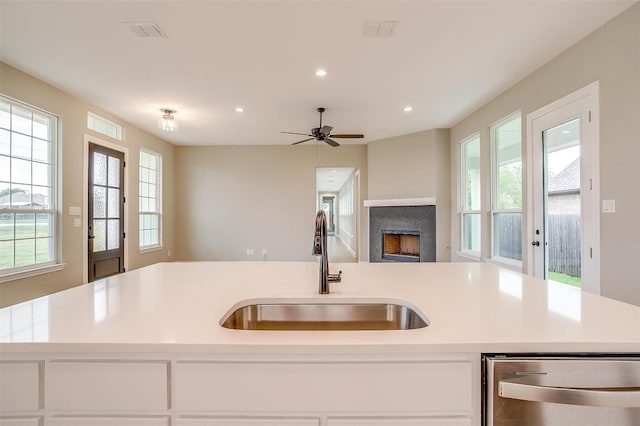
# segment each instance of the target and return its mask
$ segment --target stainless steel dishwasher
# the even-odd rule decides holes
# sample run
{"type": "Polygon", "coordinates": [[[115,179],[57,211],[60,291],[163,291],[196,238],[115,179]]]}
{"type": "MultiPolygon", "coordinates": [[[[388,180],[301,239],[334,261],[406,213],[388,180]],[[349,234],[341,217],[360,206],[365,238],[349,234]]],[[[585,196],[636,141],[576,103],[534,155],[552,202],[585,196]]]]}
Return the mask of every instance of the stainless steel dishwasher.
{"type": "Polygon", "coordinates": [[[483,358],[483,426],[640,426],[640,354],[624,355],[557,355],[485,354],[483,358]]]}

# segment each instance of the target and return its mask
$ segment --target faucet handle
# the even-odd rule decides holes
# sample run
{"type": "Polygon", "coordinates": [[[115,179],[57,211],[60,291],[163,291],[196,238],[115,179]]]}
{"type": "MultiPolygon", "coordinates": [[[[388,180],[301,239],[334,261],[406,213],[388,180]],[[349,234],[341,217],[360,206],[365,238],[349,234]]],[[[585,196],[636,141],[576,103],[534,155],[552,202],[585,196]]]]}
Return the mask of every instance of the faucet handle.
{"type": "Polygon", "coordinates": [[[342,271],[340,270],[338,274],[328,274],[327,279],[328,282],[337,283],[341,282],[341,277],[342,271]]]}

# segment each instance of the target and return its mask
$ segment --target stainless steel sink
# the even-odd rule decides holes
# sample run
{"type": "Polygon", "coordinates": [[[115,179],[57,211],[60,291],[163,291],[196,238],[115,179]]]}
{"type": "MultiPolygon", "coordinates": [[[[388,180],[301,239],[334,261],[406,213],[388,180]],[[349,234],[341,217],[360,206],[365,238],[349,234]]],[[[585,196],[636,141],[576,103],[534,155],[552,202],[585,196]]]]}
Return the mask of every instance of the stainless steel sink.
{"type": "Polygon", "coordinates": [[[429,325],[429,320],[415,308],[410,307],[406,303],[394,301],[366,300],[359,301],[349,300],[343,300],[321,301],[316,299],[300,301],[266,300],[250,301],[237,305],[226,314],[220,322],[221,326],[229,329],[242,330],[270,330],[274,331],[295,330],[337,331],[354,330],[405,330],[423,328],[429,325]]]}

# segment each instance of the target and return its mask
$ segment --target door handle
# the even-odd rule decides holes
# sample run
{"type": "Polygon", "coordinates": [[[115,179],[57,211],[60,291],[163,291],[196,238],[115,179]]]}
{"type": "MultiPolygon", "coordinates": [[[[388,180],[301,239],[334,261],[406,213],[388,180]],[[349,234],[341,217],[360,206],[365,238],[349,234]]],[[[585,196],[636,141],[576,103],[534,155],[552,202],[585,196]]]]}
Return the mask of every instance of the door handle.
{"type": "Polygon", "coordinates": [[[88,238],[91,239],[95,239],[95,236],[93,235],[89,235],[88,238]]]}
{"type": "Polygon", "coordinates": [[[538,241],[534,241],[530,244],[532,244],[532,246],[540,246],[540,242],[538,241]]]}
{"type": "Polygon", "coordinates": [[[545,386],[534,384],[528,384],[521,381],[513,381],[503,380],[498,383],[499,387],[498,392],[500,397],[528,401],[558,403],[572,405],[607,407],[627,408],[632,407],[640,407],[640,386],[630,387],[585,388],[577,387],[563,387],[545,386]]]}

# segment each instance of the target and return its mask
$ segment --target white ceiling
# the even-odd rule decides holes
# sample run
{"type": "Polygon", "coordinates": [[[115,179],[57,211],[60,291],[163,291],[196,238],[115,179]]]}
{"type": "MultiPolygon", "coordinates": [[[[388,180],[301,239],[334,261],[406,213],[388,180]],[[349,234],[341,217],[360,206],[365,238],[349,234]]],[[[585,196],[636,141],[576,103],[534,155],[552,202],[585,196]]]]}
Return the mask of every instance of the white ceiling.
{"type": "Polygon", "coordinates": [[[351,176],[355,169],[350,167],[335,167],[333,168],[316,168],[316,188],[317,192],[339,192],[347,181],[351,176]]]}
{"type": "Polygon", "coordinates": [[[365,133],[366,139],[341,139],[340,143],[360,143],[423,130],[451,126],[634,3],[614,0],[518,0],[504,1],[473,0],[407,1],[400,0],[304,1],[201,1],[27,1],[0,0],[0,60],[88,101],[137,126],[179,145],[217,144],[230,145],[287,144],[301,139],[279,131],[307,132],[318,124],[317,106],[327,107],[323,120],[338,133],[365,133]],[[167,38],[137,39],[122,22],[154,22],[165,32],[167,38]],[[398,21],[392,38],[372,38],[362,35],[367,21],[398,21]],[[167,133],[156,128],[161,108],[178,109],[179,132],[167,133]],[[329,76],[319,79],[313,74],[320,67],[326,68],[329,76]],[[245,113],[234,112],[237,105],[245,107],[245,113]],[[414,107],[411,113],[402,112],[405,105],[414,107]]]}

